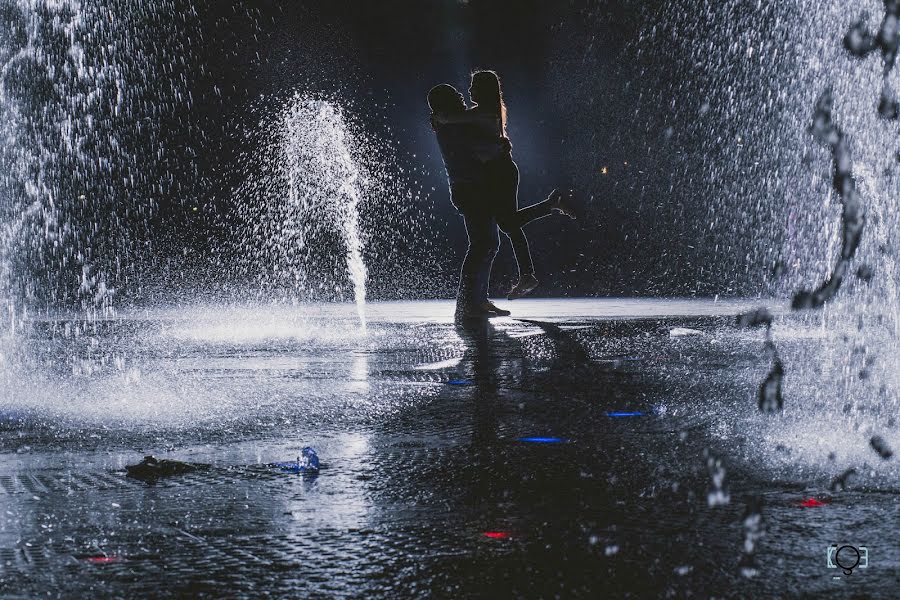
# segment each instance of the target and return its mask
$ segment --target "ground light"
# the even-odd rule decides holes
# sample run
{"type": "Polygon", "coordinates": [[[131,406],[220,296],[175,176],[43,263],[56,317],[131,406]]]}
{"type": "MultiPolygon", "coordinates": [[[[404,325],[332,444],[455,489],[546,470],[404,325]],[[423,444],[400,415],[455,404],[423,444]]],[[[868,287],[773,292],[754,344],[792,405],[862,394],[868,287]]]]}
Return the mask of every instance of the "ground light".
{"type": "Polygon", "coordinates": [[[821,501],[817,499],[813,498],[808,498],[803,500],[799,504],[803,507],[820,507],[826,505],[829,501],[821,501]]]}

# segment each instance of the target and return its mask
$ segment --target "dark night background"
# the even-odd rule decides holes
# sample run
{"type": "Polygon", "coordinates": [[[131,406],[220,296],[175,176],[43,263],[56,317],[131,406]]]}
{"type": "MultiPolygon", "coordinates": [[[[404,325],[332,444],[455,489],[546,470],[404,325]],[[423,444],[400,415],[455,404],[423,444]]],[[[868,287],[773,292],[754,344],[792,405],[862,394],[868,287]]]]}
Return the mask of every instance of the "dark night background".
{"type": "MultiPolygon", "coordinates": [[[[149,41],[144,64],[132,65],[133,75],[151,78],[133,105],[137,113],[153,105],[154,144],[134,140],[144,187],[137,186],[127,199],[145,219],[132,227],[126,241],[109,241],[118,257],[128,245],[129,268],[117,271],[115,282],[120,298],[142,301],[247,295],[267,265],[254,263],[235,221],[236,190],[254,173],[252,133],[267,110],[297,91],[344,99],[344,110],[396,153],[389,160],[412,191],[409,198],[370,199],[364,209],[369,225],[398,206],[411,223],[408,236],[368,228],[369,298],[451,297],[465,246],[463,225],[448,201],[446,180],[423,96],[432,85],[448,81],[464,91],[472,68],[493,68],[500,73],[509,110],[509,133],[521,172],[520,205],[540,200],[554,187],[575,186],[581,218],[576,222],[552,217],[526,227],[542,283],[537,295],[730,295],[772,292],[771,266],[777,258],[784,215],[765,204],[765,140],[734,153],[746,124],[762,128],[778,105],[755,109],[778,76],[777,70],[736,61],[719,71],[697,54],[696,45],[728,47],[732,40],[715,27],[737,17],[718,13],[715,5],[692,11],[688,2],[584,2],[400,0],[373,3],[338,0],[326,2],[197,3],[183,7],[183,24],[171,29],[165,18],[148,17],[132,24],[135,34],[149,41]],[[162,77],[181,87],[157,85],[162,77]]],[[[514,263],[505,239],[495,269],[494,292],[503,292],[513,279],[514,263]]],[[[753,17],[763,25],[776,9],[763,9],[753,17]]]]}

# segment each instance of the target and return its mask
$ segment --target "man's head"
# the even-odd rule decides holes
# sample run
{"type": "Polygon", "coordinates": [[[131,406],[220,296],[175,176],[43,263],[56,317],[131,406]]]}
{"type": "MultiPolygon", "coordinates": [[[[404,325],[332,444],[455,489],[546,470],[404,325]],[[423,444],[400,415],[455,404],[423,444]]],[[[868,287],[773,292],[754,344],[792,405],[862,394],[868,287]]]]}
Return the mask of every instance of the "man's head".
{"type": "Polygon", "coordinates": [[[466,108],[463,95],[451,85],[447,84],[439,84],[431,89],[428,93],[427,100],[430,108],[433,113],[451,113],[464,111],[466,108]]]}

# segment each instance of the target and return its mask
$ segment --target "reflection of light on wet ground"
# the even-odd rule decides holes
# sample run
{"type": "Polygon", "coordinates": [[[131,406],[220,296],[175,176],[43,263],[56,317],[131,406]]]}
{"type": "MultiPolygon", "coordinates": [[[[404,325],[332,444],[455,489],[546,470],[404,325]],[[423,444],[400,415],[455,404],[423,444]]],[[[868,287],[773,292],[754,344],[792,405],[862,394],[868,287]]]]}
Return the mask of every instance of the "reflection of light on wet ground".
{"type": "Polygon", "coordinates": [[[301,305],[293,307],[286,306],[264,307],[228,307],[217,310],[211,307],[187,309],[182,314],[165,311],[159,315],[154,315],[150,318],[161,322],[160,335],[161,339],[193,341],[197,342],[242,343],[285,341],[320,343],[340,343],[355,339],[364,341],[367,332],[339,311],[322,311],[314,307],[301,305]]]}
{"type": "Polygon", "coordinates": [[[417,370],[437,370],[457,367],[461,360],[461,356],[460,358],[454,358],[427,364],[418,365],[414,367],[417,370]]]}
{"type": "Polygon", "coordinates": [[[372,502],[366,496],[365,487],[354,484],[354,478],[369,471],[370,440],[368,435],[361,433],[338,434],[319,445],[317,449],[324,466],[318,475],[300,477],[300,485],[295,486],[296,493],[291,496],[284,508],[291,520],[298,526],[308,526],[313,517],[324,527],[356,528],[366,526],[372,502]],[[315,508],[311,507],[308,503],[315,503],[315,508]]]}
{"type": "Polygon", "coordinates": [[[356,351],[353,355],[352,365],[350,371],[350,381],[351,379],[350,389],[356,393],[363,394],[367,393],[370,389],[368,382],[369,370],[369,357],[368,353],[356,351]]]}

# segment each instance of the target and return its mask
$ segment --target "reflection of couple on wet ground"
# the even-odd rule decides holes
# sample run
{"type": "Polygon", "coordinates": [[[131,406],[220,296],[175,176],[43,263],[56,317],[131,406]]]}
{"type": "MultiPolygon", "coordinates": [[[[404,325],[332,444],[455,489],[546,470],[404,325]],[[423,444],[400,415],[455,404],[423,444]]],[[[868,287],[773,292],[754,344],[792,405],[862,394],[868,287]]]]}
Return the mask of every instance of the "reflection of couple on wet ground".
{"type": "Polygon", "coordinates": [[[518,209],[519,170],[511,155],[511,145],[506,135],[506,109],[497,75],[492,70],[473,73],[469,92],[473,107],[468,109],[462,95],[450,85],[442,84],[431,89],[428,95],[432,126],[436,134],[449,180],[452,203],[463,216],[468,237],[468,249],[461,269],[456,312],[457,318],[502,316],[510,313],[494,305],[488,298],[490,272],[499,247],[498,226],[510,240],[518,266],[520,280],[509,292],[508,299],[512,300],[530,293],[538,284],[528,242],[522,229],[525,224],[556,212],[575,218],[574,214],[565,202],[565,194],[554,190],[546,200],[522,209],[518,209]]]}

